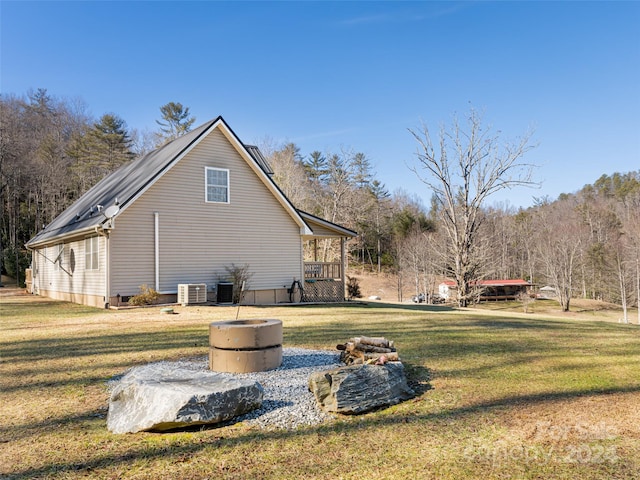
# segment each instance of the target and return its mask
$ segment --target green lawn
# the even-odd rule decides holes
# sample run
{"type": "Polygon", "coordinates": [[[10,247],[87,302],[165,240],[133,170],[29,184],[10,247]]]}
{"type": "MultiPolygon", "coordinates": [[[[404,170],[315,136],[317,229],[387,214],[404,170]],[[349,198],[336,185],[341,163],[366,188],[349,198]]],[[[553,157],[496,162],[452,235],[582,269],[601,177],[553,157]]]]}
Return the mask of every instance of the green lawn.
{"type": "Polygon", "coordinates": [[[237,316],[233,307],[175,307],[177,315],[160,314],[160,307],[119,311],[106,311],[26,296],[0,297],[0,406],[0,478],[101,478],[374,479],[579,478],[583,479],[640,478],[640,326],[567,318],[484,310],[459,310],[415,305],[357,304],[346,306],[240,307],[240,318],[278,318],[283,321],[285,345],[330,349],[354,335],[384,336],[395,341],[410,378],[420,395],[405,403],[365,415],[342,417],[319,427],[265,431],[241,423],[186,432],[115,435],[106,431],[107,380],[129,367],[153,361],[199,356],[207,354],[208,323],[237,316]]]}

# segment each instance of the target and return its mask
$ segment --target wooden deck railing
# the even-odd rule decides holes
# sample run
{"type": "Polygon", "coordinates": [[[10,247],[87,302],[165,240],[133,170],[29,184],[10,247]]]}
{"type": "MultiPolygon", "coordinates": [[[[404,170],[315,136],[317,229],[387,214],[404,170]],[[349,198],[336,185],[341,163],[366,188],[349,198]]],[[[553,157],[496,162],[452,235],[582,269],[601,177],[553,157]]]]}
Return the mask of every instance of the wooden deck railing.
{"type": "Polygon", "coordinates": [[[304,267],[305,279],[342,279],[342,270],[340,262],[305,262],[304,267]]]}

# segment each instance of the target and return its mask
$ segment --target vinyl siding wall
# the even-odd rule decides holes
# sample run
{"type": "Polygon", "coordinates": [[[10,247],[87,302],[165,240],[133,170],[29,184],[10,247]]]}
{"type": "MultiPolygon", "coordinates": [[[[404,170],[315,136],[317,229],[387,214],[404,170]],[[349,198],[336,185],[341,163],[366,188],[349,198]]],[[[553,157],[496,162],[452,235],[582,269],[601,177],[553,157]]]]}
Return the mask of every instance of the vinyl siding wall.
{"type": "Polygon", "coordinates": [[[154,211],[158,214],[159,225],[160,293],[175,293],[179,283],[206,283],[208,288],[226,279],[225,266],[248,264],[252,275],[246,288],[250,290],[281,289],[302,276],[302,247],[299,227],[221,132],[214,130],[178,163],[117,217],[111,236],[111,296],[137,294],[140,285],[145,284],[155,287],[155,242],[154,211]],[[205,167],[229,169],[229,203],[206,203],[205,198],[205,167]]]}
{"type": "Polygon", "coordinates": [[[35,268],[33,270],[34,293],[52,298],[76,302],[103,308],[105,301],[105,262],[106,242],[104,237],[98,236],[98,256],[99,268],[95,270],[85,270],[85,236],[64,243],[46,246],[35,250],[33,254],[35,268]],[[58,256],[60,244],[64,250],[60,256],[60,264],[54,262],[58,256]]]}

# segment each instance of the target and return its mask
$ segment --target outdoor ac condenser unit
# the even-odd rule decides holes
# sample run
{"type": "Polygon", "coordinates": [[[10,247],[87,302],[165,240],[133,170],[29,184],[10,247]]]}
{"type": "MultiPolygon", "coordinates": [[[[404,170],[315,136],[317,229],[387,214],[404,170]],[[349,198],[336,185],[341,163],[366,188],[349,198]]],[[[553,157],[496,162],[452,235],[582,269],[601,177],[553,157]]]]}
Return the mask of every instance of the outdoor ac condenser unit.
{"type": "Polygon", "coordinates": [[[178,284],[178,296],[177,301],[184,306],[185,305],[200,303],[207,303],[207,288],[206,284],[178,284]]]}

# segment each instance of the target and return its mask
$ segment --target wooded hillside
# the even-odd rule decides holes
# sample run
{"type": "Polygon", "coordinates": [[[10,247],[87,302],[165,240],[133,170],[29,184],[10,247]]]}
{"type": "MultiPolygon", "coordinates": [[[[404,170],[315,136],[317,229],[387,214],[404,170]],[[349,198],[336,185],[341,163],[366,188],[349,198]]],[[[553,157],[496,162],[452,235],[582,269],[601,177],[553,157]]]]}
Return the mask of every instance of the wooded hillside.
{"type": "MultiPolygon", "coordinates": [[[[524,278],[539,286],[550,285],[557,289],[563,309],[569,309],[572,296],[599,299],[622,305],[624,309],[637,304],[640,296],[640,170],[630,172],[605,174],[579,191],[561,195],[558,199],[540,198],[534,207],[523,210],[482,205],[472,251],[473,278],[524,278]]],[[[31,258],[24,245],[32,236],[104,176],[138,155],[143,154],[166,139],[188,131],[194,120],[180,104],[170,103],[160,108],[159,132],[131,131],[124,120],[110,112],[96,120],[86,113],[86,107],[76,100],[56,98],[41,89],[23,96],[3,95],[0,99],[0,232],[1,272],[22,281],[31,258]]],[[[348,149],[332,152],[301,152],[295,144],[273,145],[259,145],[275,173],[273,178],[297,208],[360,232],[350,243],[350,269],[354,272],[391,272],[412,281],[412,291],[397,291],[400,300],[420,292],[430,295],[437,291],[437,285],[444,277],[453,278],[455,268],[442,222],[443,206],[436,199],[427,207],[410,192],[389,192],[377,176],[365,154],[348,149]]],[[[322,248],[323,260],[330,261],[336,253],[329,243],[322,248]]]]}

